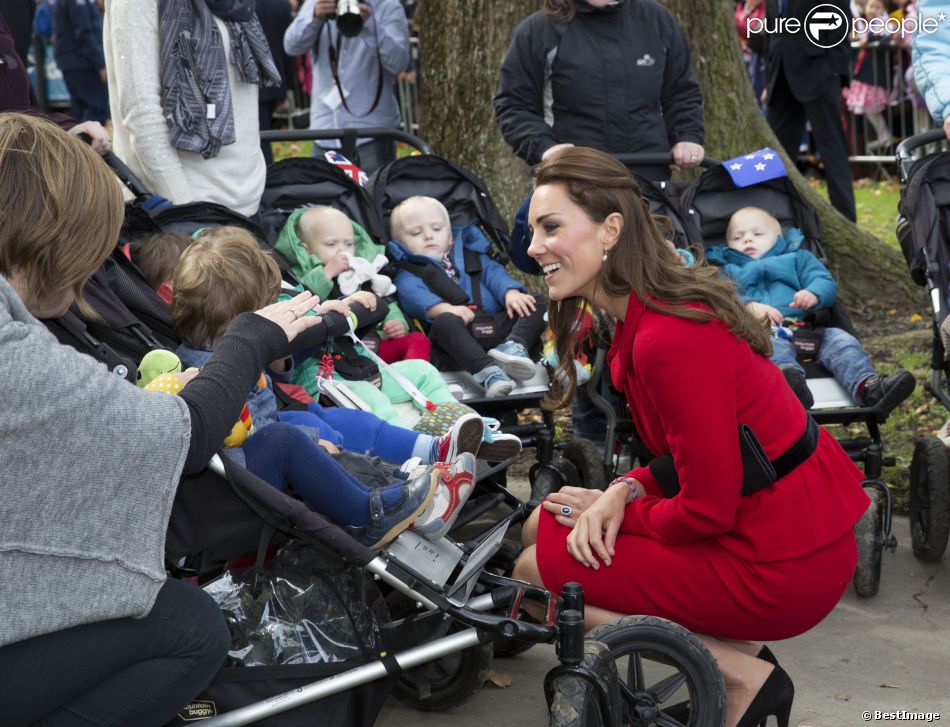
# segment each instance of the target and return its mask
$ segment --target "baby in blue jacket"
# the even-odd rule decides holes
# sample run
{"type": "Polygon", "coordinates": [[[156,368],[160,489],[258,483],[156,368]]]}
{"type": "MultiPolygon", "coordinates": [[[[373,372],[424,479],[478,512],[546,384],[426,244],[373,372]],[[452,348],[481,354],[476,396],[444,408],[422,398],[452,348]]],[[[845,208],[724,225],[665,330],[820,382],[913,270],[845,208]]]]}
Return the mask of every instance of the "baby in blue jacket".
{"type": "MultiPolygon", "coordinates": [[[[727,229],[727,243],[709,248],[706,259],[721,266],[736,283],[749,309],[779,328],[786,319],[801,320],[810,311],[830,308],[835,303],[837,284],[827,269],[810,251],[800,248],[804,235],[796,228],[782,229],[779,220],[760,208],[746,207],[734,212],[727,229]]],[[[879,375],[861,344],[853,335],[841,328],[826,327],[814,360],[827,369],[860,406],[874,406],[887,397],[887,404],[891,408],[908,397],[915,387],[915,379],[910,372],[902,369],[889,376],[879,375]]],[[[799,375],[788,379],[794,385],[796,379],[804,385],[804,369],[798,361],[792,341],[780,336],[774,336],[772,360],[783,369],[792,367],[799,375]]]]}
{"type": "Polygon", "coordinates": [[[545,302],[525,292],[524,287],[510,276],[502,265],[489,256],[491,244],[476,224],[453,231],[448,210],[433,197],[412,196],[392,210],[390,221],[394,241],[390,242],[389,249],[398,269],[395,278],[400,305],[407,314],[427,325],[429,338],[442,368],[466,369],[483,388],[487,397],[502,397],[513,391],[514,379],[530,379],[536,372],[528,351],[537,344],[545,327],[545,302]]]}

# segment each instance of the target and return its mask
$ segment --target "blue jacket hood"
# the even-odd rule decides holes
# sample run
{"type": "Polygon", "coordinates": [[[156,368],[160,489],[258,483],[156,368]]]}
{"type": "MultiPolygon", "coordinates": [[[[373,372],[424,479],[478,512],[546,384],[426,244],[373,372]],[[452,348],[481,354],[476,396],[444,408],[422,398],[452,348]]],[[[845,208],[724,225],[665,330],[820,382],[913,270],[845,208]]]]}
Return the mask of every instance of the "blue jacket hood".
{"type": "MultiPolygon", "coordinates": [[[[759,260],[763,260],[767,258],[798,251],[804,242],[804,236],[800,229],[795,227],[789,227],[783,229],[772,248],[765,253],[759,260]]],[[[724,243],[709,248],[706,253],[707,260],[720,265],[738,265],[742,266],[756,260],[743,252],[729,247],[724,243]]]]}
{"type": "MultiPolygon", "coordinates": [[[[491,250],[491,242],[476,224],[472,224],[462,227],[452,227],[453,246],[450,250],[454,264],[462,248],[467,248],[483,254],[489,254],[491,250]]],[[[393,260],[416,263],[437,262],[434,258],[410,252],[402,243],[396,240],[391,240],[388,244],[388,250],[393,260]]]]}

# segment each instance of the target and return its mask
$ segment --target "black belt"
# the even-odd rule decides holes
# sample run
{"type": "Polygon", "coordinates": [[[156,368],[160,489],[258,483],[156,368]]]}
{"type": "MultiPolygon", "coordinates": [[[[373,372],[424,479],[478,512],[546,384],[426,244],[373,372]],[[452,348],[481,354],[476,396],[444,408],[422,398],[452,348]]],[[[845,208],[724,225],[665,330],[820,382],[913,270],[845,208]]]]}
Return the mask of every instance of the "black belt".
{"type": "MultiPolygon", "coordinates": [[[[812,417],[808,416],[804,434],[784,453],[771,462],[751,428],[744,424],[739,426],[739,438],[743,469],[743,483],[740,495],[747,496],[765,489],[789,474],[810,457],[817,447],[819,436],[819,427],[812,417]]],[[[679,478],[670,455],[666,455],[650,460],[648,467],[666,497],[672,497],[680,492],[679,478]]]]}

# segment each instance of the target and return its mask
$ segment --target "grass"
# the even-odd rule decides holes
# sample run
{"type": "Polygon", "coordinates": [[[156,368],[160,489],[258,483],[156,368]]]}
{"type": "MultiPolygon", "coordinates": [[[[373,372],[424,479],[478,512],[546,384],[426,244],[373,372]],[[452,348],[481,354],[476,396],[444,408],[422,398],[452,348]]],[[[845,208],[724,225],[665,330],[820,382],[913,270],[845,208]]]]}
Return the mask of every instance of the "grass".
{"type": "MultiPolygon", "coordinates": [[[[859,227],[871,233],[893,248],[899,251],[899,246],[896,235],[896,225],[900,188],[896,181],[877,181],[869,179],[859,179],[854,182],[855,201],[859,227]]],[[[810,180],[811,187],[827,199],[827,189],[823,180],[810,180]]]]}

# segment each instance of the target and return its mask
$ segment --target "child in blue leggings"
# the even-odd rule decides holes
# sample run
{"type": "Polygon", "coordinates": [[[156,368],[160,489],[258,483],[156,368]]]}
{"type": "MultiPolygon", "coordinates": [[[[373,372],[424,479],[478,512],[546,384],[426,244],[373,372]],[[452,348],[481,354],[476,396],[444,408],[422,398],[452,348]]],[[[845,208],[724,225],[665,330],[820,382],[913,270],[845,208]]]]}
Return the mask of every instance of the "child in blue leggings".
{"type": "MultiPolygon", "coordinates": [[[[447,532],[474,485],[475,453],[483,437],[484,425],[477,415],[460,418],[451,432],[440,439],[388,424],[368,412],[335,412],[312,403],[306,411],[279,411],[268,377],[263,373],[248,402],[255,431],[237,451],[227,450],[233,458],[243,459],[247,468],[281,490],[290,489],[337,522],[354,527],[354,535],[367,545],[380,546],[410,525],[425,537],[439,537],[447,532]],[[333,459],[334,439],[351,452],[377,455],[398,464],[415,456],[428,463],[452,463],[425,468],[407,480],[389,470],[391,478],[387,487],[371,488],[354,477],[333,459]],[[434,498],[437,489],[450,491],[434,498]]],[[[231,320],[242,312],[256,310],[276,300],[281,280],[278,266],[246,231],[231,226],[205,231],[182,253],[173,280],[172,316],[179,334],[186,342],[176,352],[187,366],[201,367],[210,356],[212,348],[231,320]]],[[[271,363],[269,370],[275,377],[290,375],[287,359],[271,363]]],[[[349,312],[344,303],[332,300],[319,311],[349,312]]]]}

